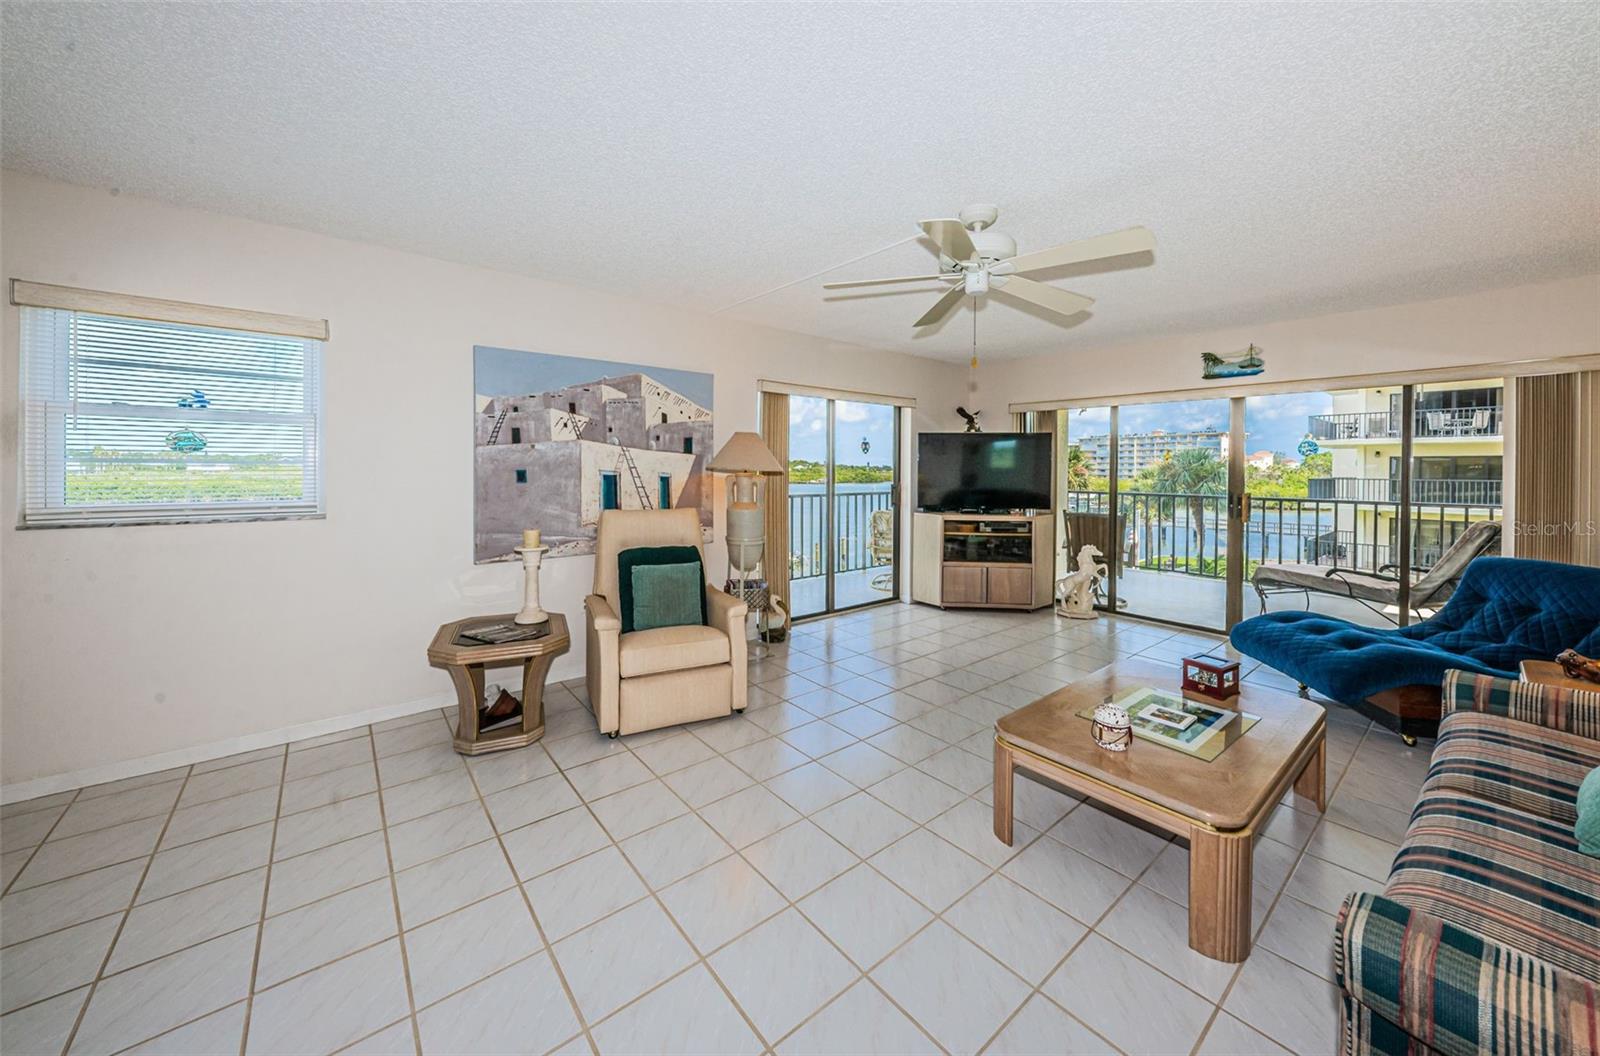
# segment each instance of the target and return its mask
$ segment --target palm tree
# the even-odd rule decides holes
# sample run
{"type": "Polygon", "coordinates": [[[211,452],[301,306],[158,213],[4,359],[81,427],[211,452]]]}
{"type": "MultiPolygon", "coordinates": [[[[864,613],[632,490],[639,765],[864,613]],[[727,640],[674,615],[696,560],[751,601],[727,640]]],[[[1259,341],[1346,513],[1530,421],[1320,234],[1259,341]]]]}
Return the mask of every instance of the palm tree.
{"type": "Polygon", "coordinates": [[[1066,473],[1068,490],[1084,490],[1089,487],[1090,475],[1090,463],[1088,458],[1078,445],[1074,444],[1068,447],[1066,453],[1066,473]]]}
{"type": "Polygon", "coordinates": [[[1205,544],[1205,513],[1207,497],[1223,495],[1227,492],[1227,467],[1212,450],[1204,448],[1187,448],[1171,453],[1155,467],[1153,491],[1187,496],[1190,523],[1196,539],[1196,553],[1203,560],[1205,544]]]}

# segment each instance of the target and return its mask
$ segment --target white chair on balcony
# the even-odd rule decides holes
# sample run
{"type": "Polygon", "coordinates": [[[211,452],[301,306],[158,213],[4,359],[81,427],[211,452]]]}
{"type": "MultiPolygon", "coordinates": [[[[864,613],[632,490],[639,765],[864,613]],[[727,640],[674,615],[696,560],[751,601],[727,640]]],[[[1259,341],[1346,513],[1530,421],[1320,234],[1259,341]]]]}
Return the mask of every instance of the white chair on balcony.
{"type": "Polygon", "coordinates": [[[1487,408],[1478,408],[1473,411],[1470,426],[1472,434],[1489,434],[1492,416],[1491,410],[1487,408]]]}
{"type": "Polygon", "coordinates": [[[890,565],[889,570],[875,575],[869,583],[871,589],[886,593],[892,592],[894,588],[894,575],[892,565],[894,558],[894,511],[890,509],[878,509],[871,512],[869,523],[869,559],[874,566],[890,565]]]}
{"type": "MultiPolygon", "coordinates": [[[[1400,582],[1395,565],[1384,565],[1374,572],[1304,563],[1263,563],[1254,570],[1250,580],[1259,597],[1262,613],[1267,611],[1269,595],[1303,592],[1306,610],[1310,610],[1313,593],[1351,599],[1395,623],[1398,611],[1400,582]]],[[[1424,610],[1437,610],[1454,591],[1468,564],[1475,558],[1500,549],[1501,521],[1489,520],[1472,523],[1425,573],[1413,574],[1408,605],[1420,619],[1424,610]]]]}

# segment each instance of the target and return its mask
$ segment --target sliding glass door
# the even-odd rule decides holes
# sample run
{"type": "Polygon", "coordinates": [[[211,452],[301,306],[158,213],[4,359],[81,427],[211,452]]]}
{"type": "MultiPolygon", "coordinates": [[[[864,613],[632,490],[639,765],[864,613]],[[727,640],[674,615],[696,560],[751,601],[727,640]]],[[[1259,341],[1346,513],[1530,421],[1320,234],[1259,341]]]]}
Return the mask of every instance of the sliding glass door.
{"type": "Polygon", "coordinates": [[[1063,570],[1074,563],[1079,546],[1091,541],[1105,553],[1111,571],[1101,603],[1120,612],[1213,630],[1227,630],[1240,619],[1264,611],[1311,610],[1374,626],[1394,626],[1430,616],[1442,603],[1465,561],[1478,552],[1498,550],[1491,523],[1502,519],[1502,380],[1486,380],[1268,394],[1178,402],[1075,408],[1063,412],[1063,570]]]}
{"type": "Polygon", "coordinates": [[[800,617],[840,611],[894,598],[899,592],[897,485],[899,478],[899,408],[886,404],[795,395],[790,397],[790,587],[793,616],[800,617]]]}
{"type": "Polygon", "coordinates": [[[1135,405],[1119,407],[1116,439],[1117,537],[1121,566],[1117,594],[1126,613],[1222,630],[1227,617],[1227,584],[1231,505],[1229,492],[1230,400],[1221,399],[1135,405]]]}

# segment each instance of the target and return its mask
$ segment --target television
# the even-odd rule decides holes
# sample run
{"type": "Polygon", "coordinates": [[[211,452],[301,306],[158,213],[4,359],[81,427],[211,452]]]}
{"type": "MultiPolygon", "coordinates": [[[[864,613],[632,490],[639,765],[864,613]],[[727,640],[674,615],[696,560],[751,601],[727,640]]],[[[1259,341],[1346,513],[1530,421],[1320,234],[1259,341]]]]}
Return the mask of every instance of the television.
{"type": "Polygon", "coordinates": [[[931,512],[993,512],[1026,509],[1050,509],[1052,472],[1052,433],[923,433],[919,435],[917,473],[917,508],[931,512]]]}

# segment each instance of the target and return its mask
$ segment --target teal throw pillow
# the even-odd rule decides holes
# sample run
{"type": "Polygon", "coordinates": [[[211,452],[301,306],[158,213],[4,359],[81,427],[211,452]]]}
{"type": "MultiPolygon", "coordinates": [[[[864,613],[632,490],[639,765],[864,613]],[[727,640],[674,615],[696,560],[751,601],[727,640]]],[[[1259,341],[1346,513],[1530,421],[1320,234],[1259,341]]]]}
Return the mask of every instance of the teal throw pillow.
{"type": "Polygon", "coordinates": [[[634,601],[633,612],[633,630],[640,631],[663,627],[702,624],[697,586],[700,581],[700,567],[698,563],[635,565],[631,571],[634,601]]]}
{"type": "Polygon", "coordinates": [[[622,633],[667,626],[708,624],[703,571],[699,549],[693,546],[632,547],[618,554],[619,619],[622,633]],[[634,574],[638,571],[672,566],[686,566],[661,574],[645,571],[641,577],[634,574]]]}
{"type": "Polygon", "coordinates": [[[1580,786],[1577,798],[1577,819],[1575,825],[1575,834],[1581,851],[1588,855],[1600,857],[1600,767],[1596,767],[1587,774],[1580,786]]]}

